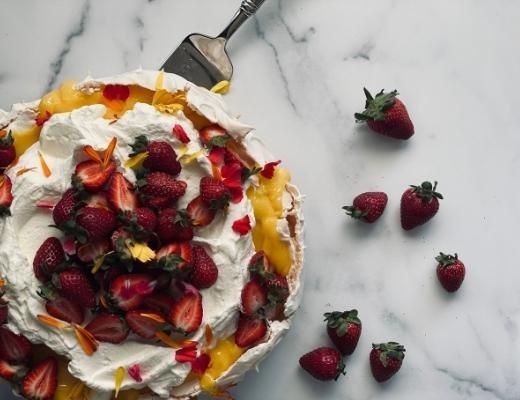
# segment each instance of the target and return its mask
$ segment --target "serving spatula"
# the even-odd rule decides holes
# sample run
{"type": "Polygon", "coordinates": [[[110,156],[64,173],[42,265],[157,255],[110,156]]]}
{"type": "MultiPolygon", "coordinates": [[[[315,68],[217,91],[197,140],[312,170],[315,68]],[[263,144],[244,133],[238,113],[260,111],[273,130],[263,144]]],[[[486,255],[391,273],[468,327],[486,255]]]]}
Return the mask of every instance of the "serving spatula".
{"type": "Polygon", "coordinates": [[[225,29],[216,37],[211,37],[201,34],[195,33],[188,35],[166,61],[161,68],[166,72],[175,73],[196,84],[207,88],[211,88],[217,83],[224,80],[230,80],[233,73],[233,67],[226,50],[227,42],[231,37],[246,20],[256,13],[265,0],[243,0],[238,11],[225,29]]]}

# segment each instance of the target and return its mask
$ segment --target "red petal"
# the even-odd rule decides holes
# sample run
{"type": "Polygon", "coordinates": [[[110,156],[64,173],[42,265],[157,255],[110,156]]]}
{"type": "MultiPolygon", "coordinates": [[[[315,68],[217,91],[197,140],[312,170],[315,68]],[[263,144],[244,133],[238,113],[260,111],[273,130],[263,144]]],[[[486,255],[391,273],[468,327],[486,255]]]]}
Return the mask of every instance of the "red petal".
{"type": "Polygon", "coordinates": [[[221,165],[224,163],[225,149],[226,148],[218,147],[213,147],[208,156],[211,162],[215,165],[221,165]]]}
{"type": "Polygon", "coordinates": [[[272,178],[274,175],[275,168],[281,163],[281,160],[278,160],[278,161],[266,163],[264,167],[260,173],[262,176],[268,179],[272,179],[272,178]]]}
{"type": "Polygon", "coordinates": [[[229,190],[231,196],[230,201],[235,204],[240,203],[240,202],[243,198],[244,194],[242,188],[243,187],[228,187],[228,191],[229,190]]]}
{"type": "Polygon", "coordinates": [[[184,363],[188,362],[192,363],[196,361],[197,357],[197,351],[196,347],[189,346],[181,349],[177,350],[175,354],[175,360],[180,363],[184,363]]]}
{"type": "Polygon", "coordinates": [[[186,133],[184,129],[181,125],[177,124],[173,127],[173,132],[172,132],[177,139],[182,143],[186,144],[190,142],[190,139],[186,133]]]}
{"type": "Polygon", "coordinates": [[[128,374],[137,382],[142,382],[143,380],[141,374],[140,365],[138,364],[134,364],[128,368],[128,374]]]}
{"type": "Polygon", "coordinates": [[[36,204],[37,207],[40,208],[49,209],[53,209],[57,203],[57,201],[52,199],[40,199],[36,204]]]}
{"type": "Polygon", "coordinates": [[[209,366],[211,359],[209,355],[205,353],[203,353],[193,362],[192,363],[192,372],[198,375],[203,375],[209,366]]]}
{"type": "Polygon", "coordinates": [[[234,231],[242,236],[247,234],[251,229],[250,219],[248,215],[247,215],[242,218],[238,220],[237,220],[233,223],[232,228],[234,231]]]}
{"type": "Polygon", "coordinates": [[[52,115],[49,111],[48,111],[47,110],[45,115],[38,114],[38,115],[35,120],[37,126],[42,126],[45,122],[49,120],[52,115]]]}
{"type": "Polygon", "coordinates": [[[242,169],[242,165],[240,163],[236,162],[232,162],[223,166],[221,170],[221,174],[224,179],[237,180],[241,182],[242,169]]]}
{"type": "Polygon", "coordinates": [[[103,96],[108,100],[117,100],[126,101],[129,96],[130,92],[129,87],[124,85],[114,84],[107,84],[103,90],[103,96]]]}

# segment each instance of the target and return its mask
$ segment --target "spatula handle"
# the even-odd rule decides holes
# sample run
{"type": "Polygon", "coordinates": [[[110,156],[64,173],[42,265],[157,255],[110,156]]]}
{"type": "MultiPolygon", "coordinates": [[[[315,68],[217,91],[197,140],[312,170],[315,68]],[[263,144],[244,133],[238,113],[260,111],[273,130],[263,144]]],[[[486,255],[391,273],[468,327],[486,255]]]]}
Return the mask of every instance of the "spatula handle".
{"type": "Polygon", "coordinates": [[[226,40],[230,38],[247,19],[256,13],[256,12],[265,1],[266,0],[243,0],[240,7],[238,11],[232,20],[228,25],[222,32],[218,37],[224,38],[226,40]]]}

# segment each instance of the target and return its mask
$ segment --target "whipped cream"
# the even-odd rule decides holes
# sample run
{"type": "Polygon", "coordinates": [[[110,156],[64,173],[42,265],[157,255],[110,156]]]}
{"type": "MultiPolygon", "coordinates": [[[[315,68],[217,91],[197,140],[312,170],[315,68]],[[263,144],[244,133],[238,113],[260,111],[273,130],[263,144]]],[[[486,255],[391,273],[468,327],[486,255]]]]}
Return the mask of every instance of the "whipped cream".
{"type": "MultiPolygon", "coordinates": [[[[176,362],[173,349],[144,343],[133,337],[118,345],[101,342],[97,352],[90,357],[84,354],[71,331],[62,331],[42,325],[35,316],[46,312],[43,303],[37,292],[40,284],[34,276],[32,266],[34,255],[43,241],[50,236],[60,236],[60,232],[48,226],[53,223],[51,212],[36,208],[37,201],[43,198],[59,198],[70,186],[70,179],[76,164],[84,159],[81,150],[86,144],[98,149],[104,149],[113,136],[118,140],[114,158],[120,161],[121,167],[131,151],[130,146],[140,134],[155,140],[166,140],[180,153],[181,144],[172,134],[172,126],[180,124],[192,140],[188,145],[188,154],[201,150],[197,132],[190,121],[180,112],[173,115],[160,113],[153,106],[139,103],[114,123],[103,118],[106,108],[102,105],[85,106],[68,113],[55,114],[44,124],[39,142],[33,145],[20,159],[16,167],[9,171],[13,184],[14,199],[11,209],[13,216],[0,221],[0,276],[7,280],[10,318],[9,327],[25,336],[34,343],[43,343],[70,360],[69,371],[96,391],[93,398],[97,400],[109,398],[114,386],[114,378],[117,368],[137,364],[141,366],[143,382],[138,384],[127,375],[121,389],[148,387],[160,397],[167,398],[172,391],[180,396],[197,393],[201,388],[181,386],[191,370],[189,364],[176,362]],[[52,172],[51,177],[45,178],[41,172],[38,151],[43,155],[52,172]],[[22,168],[35,168],[20,176],[15,173],[22,168]]],[[[254,215],[249,199],[245,197],[239,204],[231,204],[226,213],[220,213],[211,225],[196,231],[195,242],[203,243],[219,268],[219,278],[213,287],[202,290],[204,315],[202,327],[191,339],[198,340],[203,338],[205,324],[210,324],[216,339],[228,337],[235,331],[242,289],[248,278],[246,266],[254,253],[251,235],[240,236],[231,229],[232,222],[248,214],[254,226],[254,215]]],[[[188,104],[208,119],[224,127],[230,135],[242,141],[253,159],[261,165],[274,159],[267,152],[250,127],[241,123],[231,116],[220,96],[198,87],[176,75],[164,74],[163,88],[170,92],[186,90],[188,104]]],[[[290,280],[291,294],[286,305],[287,321],[271,323],[269,339],[244,353],[230,369],[220,377],[217,383],[236,383],[246,371],[256,366],[278,343],[290,326],[290,319],[300,303],[302,248],[301,243],[291,243],[287,221],[280,219],[279,232],[291,244],[298,269],[290,280]]],[[[134,84],[154,90],[159,73],[141,70],[104,79],[87,79],[76,86],[78,90],[89,92],[97,90],[104,84],[134,84]]],[[[200,177],[211,175],[211,164],[202,152],[195,161],[184,165],[178,179],[186,181],[188,185],[187,193],[178,201],[179,207],[185,207],[198,193],[200,177]]],[[[27,126],[35,115],[36,102],[15,105],[10,113],[0,112],[0,125],[10,124],[10,129],[27,126]]],[[[284,206],[301,221],[300,196],[295,186],[288,185],[288,196],[284,196],[284,206]]],[[[124,173],[131,182],[136,180],[132,170],[126,169],[124,173]]],[[[302,223],[298,223],[297,237],[301,238],[302,223]]]]}

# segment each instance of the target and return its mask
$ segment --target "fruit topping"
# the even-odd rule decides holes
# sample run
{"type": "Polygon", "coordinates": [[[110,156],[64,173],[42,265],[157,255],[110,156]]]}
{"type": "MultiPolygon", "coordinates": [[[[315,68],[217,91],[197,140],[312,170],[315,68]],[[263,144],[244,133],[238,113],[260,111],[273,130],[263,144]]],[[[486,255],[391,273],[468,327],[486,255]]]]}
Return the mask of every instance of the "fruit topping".
{"type": "Polygon", "coordinates": [[[245,348],[250,347],[256,344],[260,341],[266,336],[267,330],[267,322],[263,319],[254,318],[241,314],[239,318],[237,330],[235,334],[235,343],[240,347],[245,348]]]}
{"type": "Polygon", "coordinates": [[[177,210],[173,208],[167,208],[160,211],[157,224],[156,232],[163,244],[172,241],[190,241],[194,236],[191,220],[186,210],[177,210]]]}
{"type": "Polygon", "coordinates": [[[93,335],[95,339],[101,342],[104,342],[116,344],[123,342],[127,337],[129,333],[129,329],[127,324],[123,318],[118,315],[112,314],[99,314],[84,328],[93,335]]]}
{"type": "Polygon", "coordinates": [[[0,171],[6,169],[16,158],[16,151],[14,145],[14,140],[11,132],[5,133],[5,131],[0,131],[0,171]]]}
{"type": "Polygon", "coordinates": [[[345,366],[342,359],[341,353],[335,349],[328,347],[320,347],[302,356],[299,361],[302,368],[315,378],[322,381],[337,380],[341,374],[346,374],[345,370],[345,366]]]}
{"type": "Polygon", "coordinates": [[[23,361],[27,359],[32,349],[32,344],[26,337],[22,335],[18,335],[14,333],[6,327],[0,325],[0,359],[1,359],[13,362],[19,362],[23,361]]]}
{"type": "Polygon", "coordinates": [[[204,203],[213,209],[222,209],[228,206],[230,197],[230,193],[229,191],[222,181],[213,177],[203,177],[200,182],[200,195],[204,203]]]}
{"type": "Polygon", "coordinates": [[[53,398],[56,391],[58,382],[57,378],[58,368],[58,363],[56,359],[52,358],[47,358],[36,365],[25,377],[22,383],[22,393],[27,399],[34,400],[50,400],[53,398]]]}
{"type": "Polygon", "coordinates": [[[33,270],[36,277],[39,281],[45,282],[49,280],[54,272],[66,261],[63,247],[59,239],[55,237],[51,237],[46,239],[36,252],[33,262],[33,270]]]}
{"type": "Polygon", "coordinates": [[[132,184],[119,172],[115,172],[110,183],[108,191],[108,199],[110,203],[115,210],[125,213],[128,212],[132,212],[138,207],[138,201],[132,184]]]}
{"type": "Polygon", "coordinates": [[[217,280],[218,276],[218,269],[215,263],[202,246],[198,245],[192,246],[193,264],[191,272],[189,277],[190,283],[199,289],[204,289],[213,286],[217,280]]]}
{"type": "Polygon", "coordinates": [[[109,300],[112,305],[124,311],[128,311],[139,308],[143,303],[146,297],[154,292],[156,286],[156,282],[151,275],[145,274],[126,274],[118,276],[114,279],[110,286],[109,295],[109,300]]]}
{"type": "Polygon", "coordinates": [[[10,216],[10,207],[12,203],[13,199],[12,190],[12,183],[9,177],[5,175],[0,175],[0,217],[10,216]]]}
{"type": "Polygon", "coordinates": [[[198,330],[202,322],[203,314],[202,301],[202,297],[199,293],[187,292],[174,304],[171,310],[169,318],[171,323],[175,329],[187,335],[193,333],[198,330]]]}
{"type": "Polygon", "coordinates": [[[137,335],[146,339],[151,339],[155,338],[155,333],[161,329],[162,325],[166,322],[164,318],[160,315],[150,310],[140,309],[142,310],[133,310],[128,312],[125,317],[127,323],[131,330],[137,335]]]}
{"type": "Polygon", "coordinates": [[[81,306],[87,308],[93,308],[96,304],[96,294],[92,282],[86,274],[78,268],[71,268],[59,273],[53,281],[59,292],[63,297],[76,302],[81,306]]]}
{"type": "Polygon", "coordinates": [[[203,227],[209,225],[214,219],[216,214],[216,210],[211,208],[204,202],[200,196],[195,198],[188,204],[187,208],[187,212],[191,220],[192,225],[198,227],[203,227]]]}

